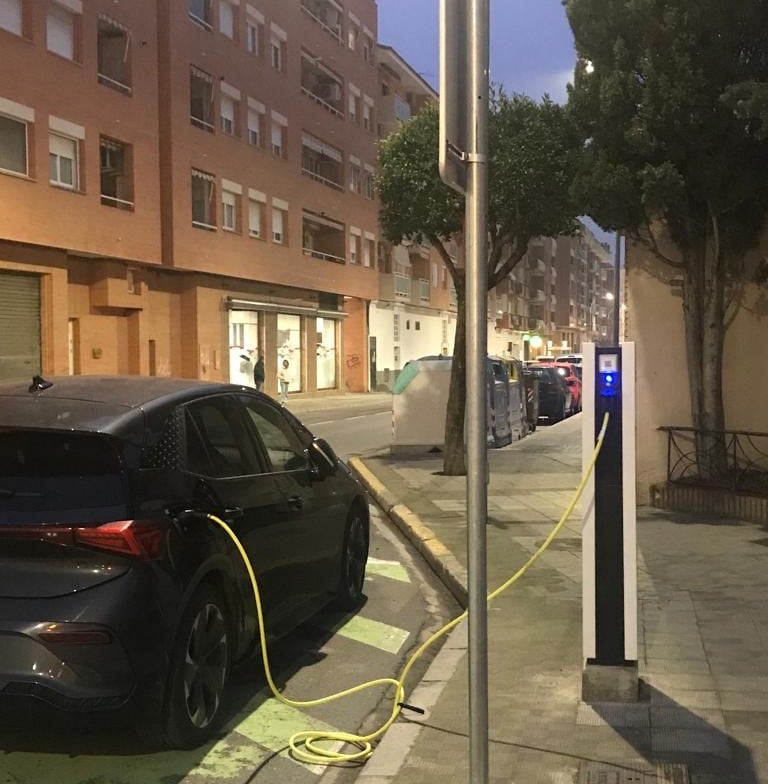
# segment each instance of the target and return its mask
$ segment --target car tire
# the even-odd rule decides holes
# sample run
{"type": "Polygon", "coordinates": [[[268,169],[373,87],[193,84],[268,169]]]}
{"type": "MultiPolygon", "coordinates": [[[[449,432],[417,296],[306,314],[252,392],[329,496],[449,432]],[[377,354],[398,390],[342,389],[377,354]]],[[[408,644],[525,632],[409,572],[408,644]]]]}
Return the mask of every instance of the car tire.
{"type": "Polygon", "coordinates": [[[195,592],[183,613],[169,663],[169,680],[163,724],[164,739],[168,747],[178,749],[192,749],[204,743],[217,728],[230,667],[231,628],[227,606],[218,590],[213,585],[204,585],[195,592]]]}
{"type": "Polygon", "coordinates": [[[345,611],[353,611],[360,607],[364,600],[363,588],[369,545],[369,524],[367,512],[360,504],[356,504],[350,509],[345,530],[338,589],[336,595],[335,603],[338,608],[345,611]]]}

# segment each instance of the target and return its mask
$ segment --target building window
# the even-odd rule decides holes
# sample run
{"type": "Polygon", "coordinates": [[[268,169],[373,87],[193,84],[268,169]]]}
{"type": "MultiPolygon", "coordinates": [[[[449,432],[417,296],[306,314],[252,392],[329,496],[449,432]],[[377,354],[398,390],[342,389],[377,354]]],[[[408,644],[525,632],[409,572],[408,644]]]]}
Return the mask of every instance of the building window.
{"type": "Polygon", "coordinates": [[[249,235],[254,238],[263,238],[263,233],[264,210],[262,202],[254,199],[249,199],[249,235]]]}
{"type": "Polygon", "coordinates": [[[191,175],[192,223],[194,227],[210,230],[215,230],[215,179],[213,175],[193,168],[191,175]]]}
{"type": "Polygon", "coordinates": [[[249,107],[248,114],[248,143],[257,147],[263,147],[263,122],[264,124],[263,112],[249,107]]]}
{"type": "Polygon", "coordinates": [[[272,211],[272,241],[278,244],[286,244],[286,210],[273,206],[272,211]]]}
{"type": "Polygon", "coordinates": [[[74,139],[51,133],[49,137],[49,150],[50,184],[74,190],[78,188],[78,142],[74,139]]]}
{"type": "Polygon", "coordinates": [[[0,0],[0,28],[20,36],[23,34],[23,11],[22,0],[0,0]]]}
{"type": "Polygon", "coordinates": [[[348,85],[348,111],[350,120],[356,124],[360,124],[360,96],[352,85],[348,85]]]}
{"type": "Polygon", "coordinates": [[[132,165],[132,150],[131,146],[119,141],[100,136],[100,187],[101,201],[103,205],[125,210],[133,210],[134,204],[132,165]]]}
{"type": "Polygon", "coordinates": [[[280,40],[273,37],[270,42],[270,50],[271,64],[273,69],[280,71],[282,70],[282,43],[280,40]]]}
{"type": "Polygon", "coordinates": [[[97,36],[97,63],[98,79],[100,83],[126,93],[131,93],[131,58],[130,35],[126,28],[118,23],[103,16],[99,16],[97,36]]]}
{"type": "Polygon", "coordinates": [[[372,66],[373,62],[374,43],[372,35],[366,32],[363,36],[363,57],[366,63],[372,66]]]}
{"type": "Polygon", "coordinates": [[[192,20],[208,30],[212,29],[213,16],[212,9],[212,0],[188,0],[188,15],[192,20]]]}
{"type": "Polygon", "coordinates": [[[316,347],[317,365],[316,376],[318,389],[333,389],[337,386],[336,373],[336,323],[334,319],[316,318],[316,347]]]}
{"type": "Polygon", "coordinates": [[[371,200],[375,199],[375,178],[374,173],[366,168],[363,179],[364,179],[364,194],[366,199],[371,200]]]}
{"type": "Polygon", "coordinates": [[[276,157],[281,158],[285,157],[285,149],[284,145],[285,141],[284,136],[284,127],[279,123],[273,120],[271,128],[271,144],[272,154],[276,157]]]}
{"type": "Polygon", "coordinates": [[[236,10],[232,3],[227,0],[219,0],[219,29],[221,33],[231,39],[234,39],[236,34],[236,10]]]}
{"type": "Polygon", "coordinates": [[[366,101],[363,106],[363,126],[366,130],[371,131],[373,127],[372,114],[372,108],[370,104],[366,101]]]}
{"type": "Polygon", "coordinates": [[[256,56],[261,56],[263,45],[263,34],[264,18],[258,11],[247,5],[246,42],[248,52],[256,56]]]}
{"type": "Polygon", "coordinates": [[[375,243],[373,239],[365,238],[363,245],[363,267],[371,267],[375,251],[375,243]]]}
{"type": "Polygon", "coordinates": [[[236,125],[236,102],[231,96],[221,94],[220,99],[220,124],[222,132],[230,136],[235,135],[236,125]]]}
{"type": "Polygon", "coordinates": [[[210,132],[214,132],[213,115],[213,80],[210,75],[192,65],[190,72],[190,121],[194,125],[210,132]]]}
{"type": "Polygon", "coordinates": [[[75,31],[76,27],[75,16],[71,11],[55,3],[51,3],[48,8],[46,21],[47,41],[47,47],[49,51],[70,60],[75,60],[75,31]]]}
{"type": "Polygon", "coordinates": [[[223,229],[233,232],[240,232],[239,207],[239,195],[234,192],[226,190],[222,190],[222,225],[223,229]]]}
{"type": "Polygon", "coordinates": [[[27,123],[20,120],[0,115],[0,170],[24,175],[28,175],[27,132],[27,123]]]}
{"type": "Polygon", "coordinates": [[[349,238],[350,259],[350,263],[354,264],[358,264],[360,260],[360,247],[361,237],[356,233],[351,231],[349,238]]]}
{"type": "Polygon", "coordinates": [[[354,51],[357,47],[357,42],[360,31],[359,25],[355,23],[350,19],[347,32],[348,46],[349,49],[354,51]]]}
{"type": "Polygon", "coordinates": [[[354,163],[350,164],[350,178],[349,185],[350,191],[360,194],[362,190],[362,174],[360,166],[354,163]]]}

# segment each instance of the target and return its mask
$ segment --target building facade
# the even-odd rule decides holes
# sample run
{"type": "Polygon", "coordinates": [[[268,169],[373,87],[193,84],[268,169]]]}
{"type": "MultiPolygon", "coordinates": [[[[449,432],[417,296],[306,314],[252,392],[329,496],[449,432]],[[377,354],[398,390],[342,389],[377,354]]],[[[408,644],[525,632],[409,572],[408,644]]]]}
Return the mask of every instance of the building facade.
{"type": "Polygon", "coordinates": [[[343,7],[332,0],[92,0],[3,0],[0,11],[0,199],[4,208],[0,224],[0,377],[60,373],[139,373],[251,382],[252,360],[262,351],[268,367],[266,389],[275,390],[278,361],[291,360],[294,392],[368,389],[367,303],[377,295],[377,208],[373,192],[376,131],[376,6],[374,0],[348,0],[343,7]]]}

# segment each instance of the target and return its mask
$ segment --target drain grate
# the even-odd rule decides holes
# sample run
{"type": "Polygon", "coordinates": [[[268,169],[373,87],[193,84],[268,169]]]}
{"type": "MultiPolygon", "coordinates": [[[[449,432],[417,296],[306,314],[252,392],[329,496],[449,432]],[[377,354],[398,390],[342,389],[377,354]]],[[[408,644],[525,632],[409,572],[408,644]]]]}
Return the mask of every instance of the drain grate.
{"type": "Polygon", "coordinates": [[[665,764],[650,766],[644,763],[640,764],[627,763],[623,765],[597,762],[582,762],[580,766],[578,784],[690,784],[686,765],[674,764],[665,764]]]}

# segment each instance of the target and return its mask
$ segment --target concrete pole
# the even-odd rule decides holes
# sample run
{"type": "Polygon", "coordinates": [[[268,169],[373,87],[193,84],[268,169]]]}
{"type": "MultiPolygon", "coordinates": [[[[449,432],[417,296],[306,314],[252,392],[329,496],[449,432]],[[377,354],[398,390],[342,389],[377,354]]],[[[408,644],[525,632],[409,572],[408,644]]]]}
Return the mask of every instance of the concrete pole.
{"type": "Polygon", "coordinates": [[[489,0],[470,0],[469,59],[470,64],[469,95],[468,176],[466,202],[467,256],[466,279],[467,335],[467,445],[468,583],[470,784],[488,784],[488,705],[487,578],[486,532],[487,516],[487,288],[488,126],[489,0]]]}

